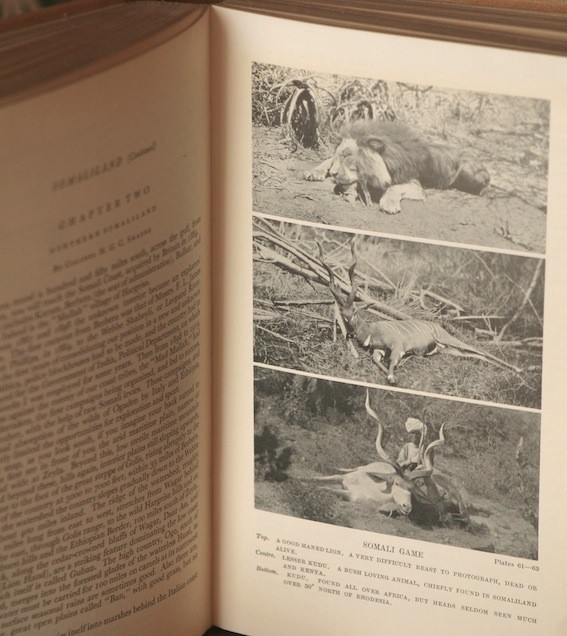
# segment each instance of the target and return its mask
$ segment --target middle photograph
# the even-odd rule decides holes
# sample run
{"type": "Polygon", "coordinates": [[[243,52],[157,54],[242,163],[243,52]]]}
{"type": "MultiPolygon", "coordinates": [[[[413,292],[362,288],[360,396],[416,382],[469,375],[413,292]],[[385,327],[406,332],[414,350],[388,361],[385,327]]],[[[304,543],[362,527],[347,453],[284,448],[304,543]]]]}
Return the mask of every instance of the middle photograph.
{"type": "Polygon", "coordinates": [[[256,216],[253,221],[254,269],[254,358],[257,363],[408,390],[539,409],[541,402],[541,373],[543,342],[544,259],[535,258],[336,231],[256,216]]]}

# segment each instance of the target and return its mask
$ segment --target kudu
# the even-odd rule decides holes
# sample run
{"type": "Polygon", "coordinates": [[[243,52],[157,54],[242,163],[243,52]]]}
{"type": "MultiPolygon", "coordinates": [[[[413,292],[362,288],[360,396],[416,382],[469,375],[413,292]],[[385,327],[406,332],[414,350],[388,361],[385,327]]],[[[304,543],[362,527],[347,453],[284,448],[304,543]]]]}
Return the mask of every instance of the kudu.
{"type": "Polygon", "coordinates": [[[424,449],[425,427],[421,438],[420,449],[421,464],[414,471],[406,471],[388,455],[382,444],[383,428],[377,414],[370,406],[369,395],[367,390],[365,405],[367,413],[377,422],[376,450],[381,461],[374,462],[352,469],[340,469],[341,473],[329,476],[313,478],[317,482],[337,484],[341,488],[327,488],[327,489],[351,502],[360,502],[365,501],[378,503],[378,511],[391,513],[395,511],[407,516],[412,510],[412,495],[433,505],[437,504],[441,498],[434,484],[429,481],[433,471],[432,452],[434,448],[444,443],[444,424],[439,431],[439,438],[431,443],[424,449]],[[415,481],[423,478],[427,489],[424,489],[415,481]]]}
{"type": "MultiPolygon", "coordinates": [[[[329,288],[339,308],[340,313],[346,325],[359,344],[370,351],[374,362],[386,375],[389,384],[396,384],[394,370],[406,354],[426,356],[432,355],[441,349],[452,355],[480,359],[492,364],[521,373],[522,369],[506,362],[489,353],[484,352],[457,339],[436,323],[418,319],[392,320],[378,320],[368,321],[359,316],[359,308],[355,308],[354,303],[358,289],[355,273],[357,262],[354,241],[350,246],[353,259],[348,271],[351,285],[351,292],[344,299],[335,281],[335,276],[330,266],[324,261],[321,245],[318,244],[321,263],[329,275],[329,288]],[[382,361],[388,351],[389,355],[389,367],[383,366],[382,361]]],[[[369,307],[367,302],[363,307],[369,307]]]]}

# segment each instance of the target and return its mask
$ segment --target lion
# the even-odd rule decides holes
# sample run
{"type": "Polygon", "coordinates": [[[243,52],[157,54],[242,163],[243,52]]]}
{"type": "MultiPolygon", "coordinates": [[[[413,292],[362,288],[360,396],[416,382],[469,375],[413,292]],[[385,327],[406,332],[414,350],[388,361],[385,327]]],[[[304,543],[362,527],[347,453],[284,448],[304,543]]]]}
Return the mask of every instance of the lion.
{"type": "Polygon", "coordinates": [[[336,183],[335,192],[344,194],[353,201],[359,199],[368,207],[376,200],[384,212],[393,214],[401,212],[401,199],[424,199],[423,188],[446,189],[453,188],[469,194],[480,195],[490,182],[490,176],[483,164],[467,152],[444,144],[426,141],[406,127],[398,124],[371,120],[354,122],[344,130],[343,137],[334,154],[312,170],[304,173],[304,180],[321,181],[330,176],[336,183]]]}

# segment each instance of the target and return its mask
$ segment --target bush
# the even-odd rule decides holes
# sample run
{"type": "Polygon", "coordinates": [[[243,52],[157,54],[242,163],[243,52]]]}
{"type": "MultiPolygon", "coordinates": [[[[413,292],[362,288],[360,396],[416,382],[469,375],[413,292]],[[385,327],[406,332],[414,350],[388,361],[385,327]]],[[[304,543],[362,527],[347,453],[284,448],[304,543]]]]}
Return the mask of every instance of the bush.
{"type": "Polygon", "coordinates": [[[285,473],[291,465],[291,460],[293,449],[289,446],[282,448],[281,442],[269,426],[264,426],[261,434],[254,436],[255,460],[255,476],[266,481],[273,481],[280,482],[286,480],[289,476],[285,473]]]}

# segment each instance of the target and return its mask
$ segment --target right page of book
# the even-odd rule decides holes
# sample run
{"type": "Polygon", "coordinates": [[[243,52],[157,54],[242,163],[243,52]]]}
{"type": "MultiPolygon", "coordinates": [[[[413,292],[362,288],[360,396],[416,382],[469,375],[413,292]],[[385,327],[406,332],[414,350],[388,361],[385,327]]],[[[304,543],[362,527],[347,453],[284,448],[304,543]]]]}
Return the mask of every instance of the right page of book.
{"type": "Polygon", "coordinates": [[[567,99],[565,58],[336,28],[215,9],[213,15],[214,146],[216,257],[216,337],[217,476],[216,623],[245,634],[271,634],[446,633],[457,626],[460,634],[566,634],[565,592],[567,560],[561,541],[567,527],[564,490],[567,430],[564,424],[566,218],[567,99]]]}

